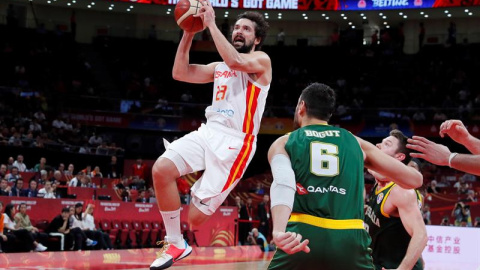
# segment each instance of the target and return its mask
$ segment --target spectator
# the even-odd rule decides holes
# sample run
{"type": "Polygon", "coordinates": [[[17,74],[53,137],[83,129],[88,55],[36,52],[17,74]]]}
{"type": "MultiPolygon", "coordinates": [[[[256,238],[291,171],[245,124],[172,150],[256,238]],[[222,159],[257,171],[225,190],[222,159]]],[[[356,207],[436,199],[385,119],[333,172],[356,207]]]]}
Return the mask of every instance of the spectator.
{"type": "Polygon", "coordinates": [[[23,155],[19,155],[18,154],[17,159],[13,164],[14,167],[17,167],[19,172],[25,172],[27,169],[26,164],[22,161],[24,161],[24,159],[23,155]]]}
{"type": "Polygon", "coordinates": [[[1,164],[0,167],[0,179],[4,179],[7,174],[7,166],[5,164],[1,164]]]}
{"type": "Polygon", "coordinates": [[[103,175],[100,171],[100,167],[99,166],[95,166],[93,171],[90,174],[91,177],[101,177],[102,179],[103,175]]]}
{"type": "Polygon", "coordinates": [[[461,179],[457,189],[457,193],[460,194],[467,194],[468,191],[470,187],[470,184],[466,182],[462,179],[461,179]]]}
{"type": "Polygon", "coordinates": [[[38,185],[36,180],[35,179],[31,179],[29,182],[29,187],[26,191],[27,197],[37,197],[38,195],[38,191],[37,189],[38,185]]]}
{"type": "Polygon", "coordinates": [[[107,155],[110,148],[108,147],[106,142],[104,140],[96,149],[96,155],[107,155]]]}
{"type": "Polygon", "coordinates": [[[95,147],[99,146],[103,141],[102,137],[97,134],[97,136],[94,132],[90,138],[89,138],[88,142],[90,146],[95,147]]]}
{"type": "Polygon", "coordinates": [[[149,203],[156,203],[155,191],[154,190],[151,186],[148,190],[149,191],[149,195],[148,199],[149,203]]]}
{"type": "Polygon", "coordinates": [[[148,202],[147,198],[146,197],[146,192],[145,190],[141,190],[139,193],[139,196],[137,197],[136,202],[139,202],[144,203],[148,202]]]}
{"type": "Polygon", "coordinates": [[[440,224],[440,226],[451,226],[449,222],[449,220],[448,216],[445,216],[442,220],[440,224]]]}
{"type": "Polygon", "coordinates": [[[250,197],[248,198],[247,199],[247,204],[243,205],[242,206],[239,213],[240,213],[239,236],[239,240],[242,245],[246,243],[247,237],[252,228],[253,213],[252,199],[250,197]]]}
{"type": "Polygon", "coordinates": [[[64,163],[59,163],[59,165],[57,169],[59,172],[60,170],[60,172],[63,176],[65,173],[65,167],[64,163]]]}
{"type": "Polygon", "coordinates": [[[455,226],[460,226],[461,222],[466,219],[468,227],[471,227],[472,223],[471,225],[470,207],[469,205],[465,205],[462,201],[456,203],[452,211],[451,216],[455,218],[455,226]]]}
{"type": "Polygon", "coordinates": [[[427,189],[427,192],[433,194],[433,193],[436,194],[440,193],[441,191],[439,187],[437,187],[437,182],[436,180],[432,180],[430,183],[430,185],[427,189]]]}
{"type": "Polygon", "coordinates": [[[30,131],[35,135],[37,135],[41,133],[42,131],[42,127],[37,119],[33,119],[33,120],[30,125],[29,127],[29,131],[30,131]]]}
{"type": "Polygon", "coordinates": [[[103,240],[103,236],[101,232],[95,230],[91,230],[85,226],[84,220],[83,205],[82,203],[77,203],[74,208],[73,221],[71,226],[72,230],[74,228],[78,228],[83,231],[83,232],[86,236],[88,239],[92,239],[99,243],[100,243],[99,248],[102,249],[106,249],[105,244],[103,240]]]}
{"type": "Polygon", "coordinates": [[[265,191],[264,192],[263,184],[259,182],[257,182],[256,185],[255,192],[254,190],[255,194],[260,195],[264,195],[265,191]]]}
{"type": "Polygon", "coordinates": [[[99,244],[102,249],[112,250],[114,248],[113,247],[109,234],[102,232],[96,229],[95,223],[93,215],[94,207],[96,207],[92,204],[88,204],[86,209],[84,213],[83,214],[83,228],[87,230],[100,232],[102,236],[100,239],[99,244]]]}
{"type": "Polygon", "coordinates": [[[479,228],[480,228],[480,217],[476,217],[475,220],[474,227],[479,228]]]}
{"type": "Polygon", "coordinates": [[[115,156],[111,156],[111,161],[108,166],[108,168],[106,173],[108,178],[117,178],[121,177],[121,170],[119,165],[117,162],[117,157],[115,156]]]}
{"type": "Polygon", "coordinates": [[[10,196],[11,188],[8,184],[8,181],[5,179],[1,179],[0,182],[0,196],[10,196]]]}
{"type": "Polygon", "coordinates": [[[36,119],[41,122],[45,120],[46,120],[45,114],[44,114],[42,110],[38,110],[40,111],[35,112],[33,116],[34,116],[34,119],[36,119]]]}
{"type": "Polygon", "coordinates": [[[65,172],[64,170],[64,175],[69,176],[73,176],[74,174],[74,166],[73,164],[70,164],[69,163],[68,168],[65,172]]]}
{"type": "Polygon", "coordinates": [[[38,179],[39,184],[43,184],[43,186],[46,182],[46,181],[50,180],[48,178],[48,172],[45,170],[41,170],[40,173],[40,179],[38,179]]]}
{"type": "Polygon", "coordinates": [[[145,173],[147,169],[147,165],[142,162],[144,161],[140,158],[139,157],[136,161],[136,163],[132,165],[132,176],[137,176],[141,179],[145,179],[145,173]]]}
{"type": "Polygon", "coordinates": [[[11,190],[11,195],[9,196],[18,197],[26,197],[27,195],[26,191],[27,190],[23,189],[24,182],[22,178],[20,178],[16,180],[14,185],[11,190]]]}
{"type": "Polygon", "coordinates": [[[52,183],[50,181],[46,181],[45,184],[45,186],[38,191],[37,196],[41,198],[50,199],[55,199],[56,197],[54,191],[52,187],[52,183]]]}
{"type": "Polygon", "coordinates": [[[120,182],[121,183],[119,183],[114,187],[117,189],[126,189],[128,187],[128,183],[129,179],[127,176],[123,176],[120,182]]]}
{"type": "Polygon", "coordinates": [[[8,235],[4,234],[4,216],[5,215],[1,214],[3,210],[3,202],[0,201],[0,253],[3,253],[2,246],[2,244],[10,242],[13,242],[14,238],[14,236],[12,235],[8,235]]]}
{"type": "Polygon", "coordinates": [[[235,206],[239,209],[237,209],[238,211],[239,217],[240,219],[240,212],[243,205],[243,203],[240,197],[238,196],[236,196],[235,199],[235,206]]]}
{"type": "Polygon", "coordinates": [[[7,171],[11,171],[14,166],[13,167],[14,159],[13,157],[9,157],[7,163],[7,171]]]}
{"type": "Polygon", "coordinates": [[[468,190],[467,195],[467,197],[463,200],[466,202],[477,202],[477,196],[475,195],[475,191],[471,190],[468,190]]]}
{"type": "Polygon", "coordinates": [[[91,166],[92,165],[87,165],[85,169],[84,169],[81,171],[85,173],[85,175],[90,176],[91,176],[91,171],[92,173],[91,166]]]}
{"type": "Polygon", "coordinates": [[[53,184],[53,182],[57,183],[61,183],[63,179],[63,177],[62,173],[58,170],[56,170],[53,175],[53,176],[50,180],[53,184]]]}
{"type": "Polygon", "coordinates": [[[258,245],[261,249],[261,250],[265,252],[272,251],[275,249],[270,249],[269,243],[268,242],[263,234],[258,231],[258,229],[254,228],[249,234],[249,235],[247,238],[247,242],[251,245],[258,245]]]}
{"type": "Polygon", "coordinates": [[[258,229],[264,236],[268,237],[270,234],[270,230],[271,212],[269,200],[270,200],[270,196],[266,194],[263,196],[263,200],[258,206],[258,215],[260,222],[259,228],[258,229]]]}
{"type": "Polygon", "coordinates": [[[52,233],[52,232],[57,233],[63,233],[65,236],[65,245],[67,248],[67,250],[81,250],[85,241],[88,246],[92,246],[98,244],[92,240],[87,238],[85,234],[78,228],[70,228],[70,208],[63,208],[61,215],[56,216],[50,223],[48,229],[47,227],[47,232],[52,233]]]}
{"type": "Polygon", "coordinates": [[[10,171],[5,177],[5,180],[6,178],[8,182],[14,182],[18,179],[22,177],[21,176],[18,171],[18,168],[16,167],[12,167],[10,171]]]}
{"type": "Polygon", "coordinates": [[[77,185],[78,187],[82,187],[87,188],[92,187],[91,181],[91,177],[87,175],[85,175],[85,176],[81,178],[79,183],[77,185]]]}
{"type": "Polygon", "coordinates": [[[145,181],[137,176],[133,176],[132,179],[132,183],[130,183],[129,187],[130,189],[141,190],[146,189],[145,182],[145,181]]]}
{"type": "Polygon", "coordinates": [[[48,237],[45,233],[41,233],[38,228],[33,226],[27,213],[27,204],[25,203],[20,203],[19,208],[19,212],[17,212],[14,218],[19,228],[20,229],[24,229],[30,232],[37,241],[45,243],[48,237]]]}
{"type": "Polygon", "coordinates": [[[13,204],[7,204],[5,208],[4,219],[4,230],[7,234],[10,233],[14,235],[19,241],[26,250],[31,251],[31,250],[38,251],[45,251],[47,248],[40,243],[36,242],[32,234],[28,231],[20,228],[20,225],[16,223],[14,218],[16,213],[15,208],[13,204]]]}
{"type": "Polygon", "coordinates": [[[79,171],[75,177],[71,179],[68,183],[68,186],[73,187],[77,187],[81,181],[81,179],[82,179],[86,176],[84,172],[83,171],[79,171]]]}
{"type": "Polygon", "coordinates": [[[48,171],[46,162],[46,158],[45,157],[41,157],[41,158],[38,164],[35,165],[33,169],[34,172],[41,172],[39,171],[44,170],[48,171]]]}
{"type": "Polygon", "coordinates": [[[430,206],[427,204],[425,204],[422,210],[422,214],[424,221],[426,225],[431,225],[431,217],[430,206]]]}
{"type": "Polygon", "coordinates": [[[55,182],[53,182],[51,183],[52,187],[52,191],[53,193],[55,198],[61,198],[60,194],[57,191],[57,185],[59,185],[55,182]]]}
{"type": "Polygon", "coordinates": [[[61,129],[65,127],[65,123],[61,120],[59,116],[58,116],[53,120],[52,125],[53,128],[61,129]]]}

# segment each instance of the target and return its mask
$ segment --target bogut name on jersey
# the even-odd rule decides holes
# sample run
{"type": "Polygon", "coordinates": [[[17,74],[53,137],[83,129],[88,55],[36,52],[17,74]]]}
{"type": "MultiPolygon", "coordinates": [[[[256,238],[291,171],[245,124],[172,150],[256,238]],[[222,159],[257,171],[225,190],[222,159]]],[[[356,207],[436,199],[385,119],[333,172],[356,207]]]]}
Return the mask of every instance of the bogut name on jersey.
{"type": "Polygon", "coordinates": [[[339,194],[344,195],[346,194],[346,190],[343,188],[338,188],[334,186],[324,187],[320,187],[308,186],[307,188],[308,192],[315,193],[325,193],[334,192],[339,194]]]}
{"type": "Polygon", "coordinates": [[[375,213],[371,207],[367,205],[366,208],[365,212],[365,216],[367,216],[372,222],[374,224],[379,227],[380,227],[379,219],[376,217],[375,213]]]}
{"type": "Polygon", "coordinates": [[[340,137],[340,131],[338,130],[334,130],[320,131],[320,132],[312,130],[305,130],[305,132],[306,136],[311,137],[325,138],[326,137],[340,137]]]}

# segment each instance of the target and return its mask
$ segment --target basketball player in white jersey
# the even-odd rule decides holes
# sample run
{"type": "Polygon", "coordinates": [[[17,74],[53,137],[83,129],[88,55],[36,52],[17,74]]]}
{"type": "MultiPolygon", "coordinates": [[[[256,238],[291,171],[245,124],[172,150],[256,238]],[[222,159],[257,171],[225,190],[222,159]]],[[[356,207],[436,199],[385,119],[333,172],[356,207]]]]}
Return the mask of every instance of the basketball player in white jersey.
{"type": "Polygon", "coordinates": [[[248,12],[241,14],[235,24],[230,43],[224,36],[215,24],[215,13],[209,2],[201,0],[202,6],[198,15],[209,29],[214,42],[223,62],[216,62],[205,65],[189,64],[189,51],[195,33],[184,32],[178,48],[173,68],[173,76],[176,80],[193,83],[214,83],[212,103],[206,110],[207,122],[198,129],[170,144],[162,156],[155,162],[152,172],[157,201],[166,229],[165,247],[161,255],[149,267],[153,270],[168,268],[175,262],[189,255],[193,249],[183,240],[180,228],[180,201],[175,180],[180,176],[196,171],[205,170],[203,176],[192,186],[192,201],[188,215],[190,224],[198,225],[204,222],[215,212],[238,182],[252,158],[256,148],[256,136],[260,128],[260,124],[272,76],[271,61],[267,54],[259,50],[266,36],[268,25],[261,14],[256,12],[248,12]]]}

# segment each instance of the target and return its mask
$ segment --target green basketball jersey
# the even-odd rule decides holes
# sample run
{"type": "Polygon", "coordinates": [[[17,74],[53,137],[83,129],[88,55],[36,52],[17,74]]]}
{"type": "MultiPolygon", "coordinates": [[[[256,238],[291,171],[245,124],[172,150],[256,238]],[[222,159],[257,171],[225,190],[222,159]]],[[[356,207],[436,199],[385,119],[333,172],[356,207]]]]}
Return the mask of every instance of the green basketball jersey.
{"type": "MultiPolygon", "coordinates": [[[[392,189],[396,184],[392,182],[378,191],[376,184],[370,195],[368,204],[365,208],[365,226],[371,237],[372,241],[370,246],[373,251],[372,257],[377,269],[384,267],[387,269],[394,269],[398,267],[403,259],[406,253],[411,237],[405,229],[400,218],[388,215],[384,212],[383,207],[392,189]]],[[[424,269],[419,259],[412,270],[419,270],[424,269]]],[[[421,208],[422,198],[418,191],[416,191],[417,198],[420,209],[421,208]]]]}
{"type": "Polygon", "coordinates": [[[351,219],[363,219],[363,208],[364,172],[363,153],[357,140],[350,132],[342,128],[326,125],[309,125],[291,133],[285,147],[290,157],[293,169],[295,173],[297,188],[292,212],[306,214],[318,217],[338,220],[351,219]]]}

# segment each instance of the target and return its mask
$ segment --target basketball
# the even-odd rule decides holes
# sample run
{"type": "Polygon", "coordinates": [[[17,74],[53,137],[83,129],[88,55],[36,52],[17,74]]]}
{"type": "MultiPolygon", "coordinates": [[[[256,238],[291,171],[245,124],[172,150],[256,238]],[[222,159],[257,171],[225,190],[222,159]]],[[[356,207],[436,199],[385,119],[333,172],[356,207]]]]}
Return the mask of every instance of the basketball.
{"type": "Polygon", "coordinates": [[[176,5],[174,12],[175,19],[180,28],[188,32],[193,32],[193,33],[201,31],[205,29],[202,19],[198,17],[194,17],[200,9],[202,5],[199,1],[195,0],[180,0],[176,5]]]}

